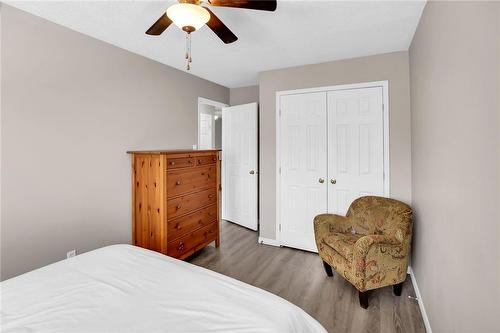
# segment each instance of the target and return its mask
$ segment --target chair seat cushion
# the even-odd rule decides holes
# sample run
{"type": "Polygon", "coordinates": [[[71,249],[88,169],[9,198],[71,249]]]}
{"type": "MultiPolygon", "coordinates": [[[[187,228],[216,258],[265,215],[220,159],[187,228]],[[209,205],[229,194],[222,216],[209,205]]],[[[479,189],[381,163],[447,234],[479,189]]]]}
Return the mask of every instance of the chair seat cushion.
{"type": "Polygon", "coordinates": [[[324,243],[332,248],[348,261],[351,262],[353,261],[353,257],[354,245],[358,239],[365,236],[361,234],[343,233],[332,233],[322,240],[324,243]]]}

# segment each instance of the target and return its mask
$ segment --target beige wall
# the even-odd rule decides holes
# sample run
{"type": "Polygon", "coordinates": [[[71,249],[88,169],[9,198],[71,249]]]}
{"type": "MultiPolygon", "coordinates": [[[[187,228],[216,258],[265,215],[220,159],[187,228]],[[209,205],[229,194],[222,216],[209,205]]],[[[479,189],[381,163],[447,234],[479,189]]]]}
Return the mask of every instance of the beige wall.
{"type": "Polygon", "coordinates": [[[189,147],[197,142],[197,96],[229,103],[229,89],[195,77],[3,5],[1,26],[2,58],[1,137],[2,141],[1,236],[2,279],[63,259],[68,250],[87,251],[107,244],[131,242],[130,158],[125,151],[129,149],[146,149],[180,147],[189,147]]]}
{"type": "Polygon", "coordinates": [[[259,101],[259,87],[258,85],[252,86],[236,88],[230,88],[230,104],[231,106],[250,103],[259,101]]]}
{"type": "Polygon", "coordinates": [[[412,131],[412,180],[413,186],[412,203],[415,213],[415,221],[412,265],[433,332],[498,332],[500,328],[500,255],[499,238],[500,232],[499,197],[500,155],[499,119],[500,111],[499,97],[500,63],[500,3],[437,2],[431,1],[426,7],[410,48],[412,131]]]}
{"type": "Polygon", "coordinates": [[[389,80],[390,132],[390,186],[391,196],[406,202],[411,202],[411,176],[409,82],[409,66],[408,52],[398,52],[366,57],[298,67],[259,73],[260,115],[260,153],[260,237],[275,239],[276,219],[276,181],[275,177],[276,163],[276,123],[275,119],[276,92],[286,90],[376,81],[389,80]]]}

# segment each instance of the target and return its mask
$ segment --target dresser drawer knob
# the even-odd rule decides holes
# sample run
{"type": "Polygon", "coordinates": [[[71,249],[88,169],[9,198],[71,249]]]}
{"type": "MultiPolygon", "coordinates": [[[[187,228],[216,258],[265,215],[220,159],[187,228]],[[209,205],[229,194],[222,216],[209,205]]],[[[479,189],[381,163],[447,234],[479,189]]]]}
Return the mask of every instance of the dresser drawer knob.
{"type": "Polygon", "coordinates": [[[202,162],[199,158],[198,160],[198,164],[202,164],[202,162]]]}
{"type": "Polygon", "coordinates": [[[214,195],[213,194],[209,194],[208,197],[209,198],[213,198],[214,195]]]}
{"type": "Polygon", "coordinates": [[[180,230],[181,228],[179,223],[177,223],[175,227],[175,229],[180,230]]]}
{"type": "Polygon", "coordinates": [[[181,241],[177,249],[179,251],[183,251],[184,247],[183,241],[182,243],[181,241]]]}
{"type": "Polygon", "coordinates": [[[188,161],[189,164],[193,164],[193,162],[191,159],[189,160],[188,161]]]}
{"type": "Polygon", "coordinates": [[[175,161],[172,161],[171,160],[170,165],[174,166],[175,165],[175,161]]]}
{"type": "Polygon", "coordinates": [[[177,210],[181,209],[182,205],[181,207],[181,204],[178,204],[176,207],[177,210]]]}
{"type": "Polygon", "coordinates": [[[176,183],[176,185],[181,185],[181,181],[179,179],[176,183]]]}

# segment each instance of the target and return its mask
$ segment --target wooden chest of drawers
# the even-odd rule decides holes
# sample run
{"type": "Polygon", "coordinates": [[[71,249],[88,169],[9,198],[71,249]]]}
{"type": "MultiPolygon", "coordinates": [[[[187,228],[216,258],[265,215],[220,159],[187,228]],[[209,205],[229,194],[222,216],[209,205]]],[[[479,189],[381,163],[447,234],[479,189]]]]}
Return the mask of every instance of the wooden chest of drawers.
{"type": "Polygon", "coordinates": [[[219,150],[170,150],[168,151],[129,151],[132,156],[132,164],[133,244],[163,253],[176,258],[183,259],[212,242],[218,247],[220,242],[219,227],[219,196],[220,174],[219,150]]]}

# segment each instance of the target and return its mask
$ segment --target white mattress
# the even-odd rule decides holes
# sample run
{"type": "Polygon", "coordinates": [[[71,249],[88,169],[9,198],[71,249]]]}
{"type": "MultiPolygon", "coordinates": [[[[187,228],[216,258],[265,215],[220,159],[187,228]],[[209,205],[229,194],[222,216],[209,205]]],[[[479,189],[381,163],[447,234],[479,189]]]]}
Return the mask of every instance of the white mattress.
{"type": "Polygon", "coordinates": [[[320,324],[301,309],[279,297],[260,289],[203,268],[144,249],[128,245],[114,245],[73,257],[5,281],[1,283],[1,332],[8,332],[215,332],[326,332],[320,324]]]}

